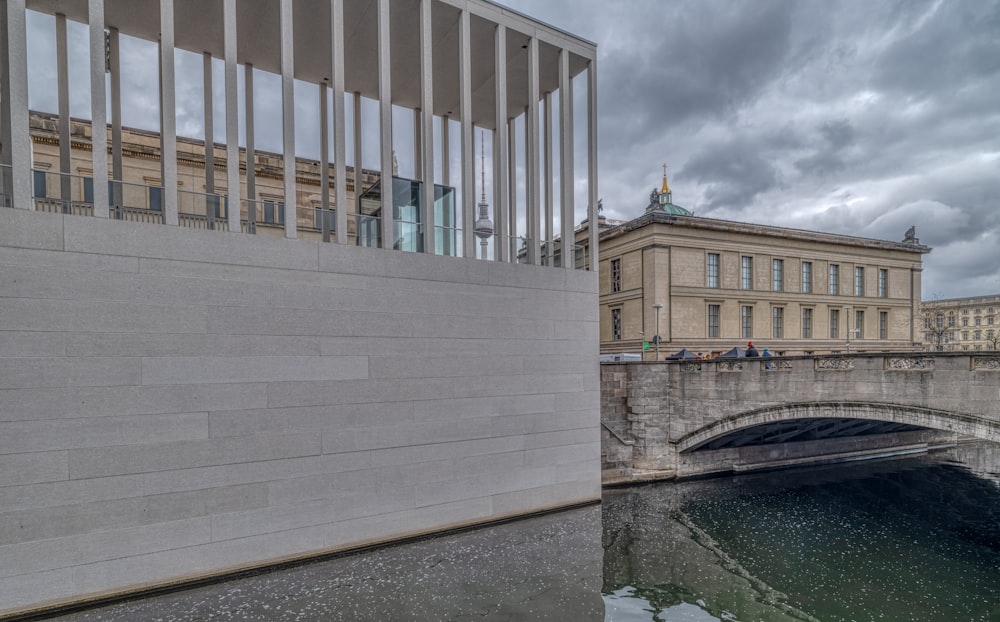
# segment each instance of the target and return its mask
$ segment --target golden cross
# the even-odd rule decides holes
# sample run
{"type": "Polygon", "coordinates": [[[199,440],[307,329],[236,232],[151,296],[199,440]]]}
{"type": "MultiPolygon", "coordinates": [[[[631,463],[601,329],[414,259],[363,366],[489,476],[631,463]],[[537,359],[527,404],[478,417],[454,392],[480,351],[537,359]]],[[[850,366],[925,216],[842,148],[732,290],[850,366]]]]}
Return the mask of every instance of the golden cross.
{"type": "Polygon", "coordinates": [[[663,174],[665,178],[666,176],[666,174],[667,166],[665,162],[662,166],[663,166],[663,174]]]}

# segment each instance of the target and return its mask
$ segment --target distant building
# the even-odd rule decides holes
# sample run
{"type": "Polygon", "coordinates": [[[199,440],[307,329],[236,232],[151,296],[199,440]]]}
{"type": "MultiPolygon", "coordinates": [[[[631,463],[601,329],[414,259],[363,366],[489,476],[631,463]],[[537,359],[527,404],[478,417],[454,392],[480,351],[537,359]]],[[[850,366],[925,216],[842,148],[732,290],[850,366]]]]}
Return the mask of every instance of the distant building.
{"type": "MultiPolygon", "coordinates": [[[[600,336],[601,354],[639,352],[649,343],[645,358],[652,359],[659,322],[660,358],[683,348],[711,356],[753,341],[759,350],[766,346],[774,353],[788,355],[876,351],[904,351],[922,349],[919,325],[922,255],[932,250],[920,244],[911,228],[903,243],[699,217],[674,203],[665,170],[662,185],[650,194],[650,203],[639,218],[612,225],[599,220],[600,336]]],[[[585,242],[585,226],[577,231],[577,244],[585,242]]]]}
{"type": "Polygon", "coordinates": [[[1000,350],[1000,294],[991,295],[924,301],[921,306],[921,318],[925,349],[936,351],[967,351],[1000,350]]]}

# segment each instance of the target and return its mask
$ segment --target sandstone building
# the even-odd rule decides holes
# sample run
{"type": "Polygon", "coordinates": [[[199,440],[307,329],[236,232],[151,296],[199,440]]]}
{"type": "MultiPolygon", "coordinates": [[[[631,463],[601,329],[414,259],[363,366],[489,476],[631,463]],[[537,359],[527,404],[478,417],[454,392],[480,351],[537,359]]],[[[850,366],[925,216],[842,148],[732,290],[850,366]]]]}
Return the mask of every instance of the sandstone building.
{"type": "Polygon", "coordinates": [[[1000,294],[924,301],[921,306],[922,313],[920,318],[925,349],[937,351],[965,351],[1000,350],[1000,294]]]}
{"type": "Polygon", "coordinates": [[[903,351],[920,348],[923,336],[916,321],[920,311],[921,259],[931,249],[920,244],[911,229],[902,243],[700,217],[673,203],[665,173],[661,188],[653,191],[644,214],[628,222],[602,225],[600,235],[600,313],[602,354],[644,352],[645,359],[652,359],[659,324],[660,358],[684,348],[711,356],[753,341],[759,350],[766,346],[779,355],[849,352],[903,351]]]}

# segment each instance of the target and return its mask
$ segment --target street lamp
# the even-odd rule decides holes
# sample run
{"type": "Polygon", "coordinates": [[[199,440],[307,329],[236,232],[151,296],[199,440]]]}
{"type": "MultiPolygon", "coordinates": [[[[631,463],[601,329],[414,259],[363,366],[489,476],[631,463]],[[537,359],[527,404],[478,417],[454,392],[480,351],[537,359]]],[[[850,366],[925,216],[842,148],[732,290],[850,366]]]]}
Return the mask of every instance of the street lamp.
{"type": "Polygon", "coordinates": [[[659,327],[659,317],[660,311],[663,307],[663,305],[659,303],[652,305],[656,312],[656,328],[654,337],[655,349],[655,355],[657,362],[659,359],[659,346],[660,342],[659,327]]]}

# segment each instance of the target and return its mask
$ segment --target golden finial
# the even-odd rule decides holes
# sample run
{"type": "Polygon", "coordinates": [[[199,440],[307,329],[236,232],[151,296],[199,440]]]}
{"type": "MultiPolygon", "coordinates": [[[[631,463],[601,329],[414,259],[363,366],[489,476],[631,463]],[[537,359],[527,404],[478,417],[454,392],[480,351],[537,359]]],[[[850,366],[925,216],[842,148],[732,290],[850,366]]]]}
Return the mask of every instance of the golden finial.
{"type": "Polygon", "coordinates": [[[667,176],[667,164],[665,163],[661,166],[663,166],[663,180],[661,189],[659,194],[666,194],[671,192],[668,185],[667,176]]]}

